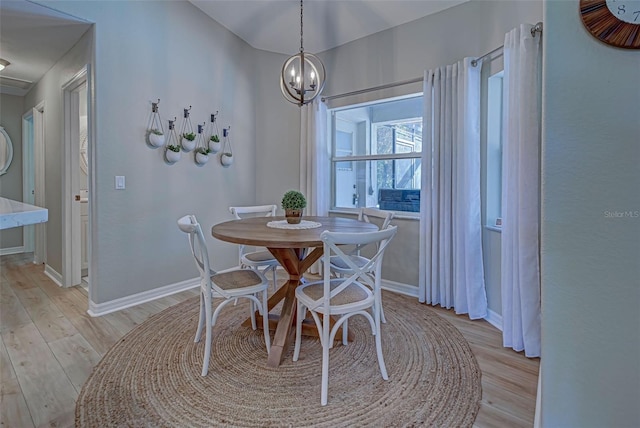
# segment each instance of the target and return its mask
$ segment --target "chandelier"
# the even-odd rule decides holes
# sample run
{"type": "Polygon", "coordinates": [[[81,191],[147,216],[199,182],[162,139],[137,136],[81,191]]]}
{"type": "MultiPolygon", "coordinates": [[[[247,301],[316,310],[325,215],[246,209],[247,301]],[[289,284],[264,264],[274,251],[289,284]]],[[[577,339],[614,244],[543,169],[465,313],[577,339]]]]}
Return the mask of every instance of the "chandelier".
{"type": "Polygon", "coordinates": [[[326,75],[324,65],[318,57],[310,53],[304,52],[303,43],[303,1],[300,1],[300,51],[286,60],[282,67],[280,83],[281,90],[285,98],[288,101],[302,106],[311,102],[321,93],[324,87],[326,75]]]}

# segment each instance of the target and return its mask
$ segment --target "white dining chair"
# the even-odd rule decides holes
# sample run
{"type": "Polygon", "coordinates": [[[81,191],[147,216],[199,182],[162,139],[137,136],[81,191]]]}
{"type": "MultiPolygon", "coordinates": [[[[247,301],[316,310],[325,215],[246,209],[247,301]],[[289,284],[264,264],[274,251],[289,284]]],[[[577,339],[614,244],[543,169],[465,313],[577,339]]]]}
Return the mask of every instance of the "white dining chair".
{"type": "Polygon", "coordinates": [[[212,330],[220,312],[227,304],[236,302],[241,298],[246,298],[251,302],[250,309],[253,330],[256,329],[254,304],[258,309],[263,319],[264,336],[267,353],[270,349],[270,341],[268,320],[267,291],[269,283],[265,276],[260,272],[249,269],[237,269],[221,273],[217,273],[211,269],[205,239],[200,225],[194,215],[187,215],[180,218],[177,223],[180,230],[188,234],[191,251],[200,275],[200,309],[198,326],[194,341],[200,341],[203,328],[206,328],[206,336],[202,376],[206,376],[208,372],[212,341],[212,330]],[[215,297],[222,300],[212,313],[212,301],[215,297]],[[261,299],[256,298],[256,294],[261,294],[261,299]]]}
{"type": "MultiPolygon", "coordinates": [[[[277,289],[277,277],[276,273],[279,263],[271,253],[265,249],[259,249],[252,251],[248,251],[245,245],[239,245],[238,251],[239,255],[239,266],[242,268],[250,268],[256,270],[262,269],[262,273],[266,274],[271,270],[272,276],[273,289],[277,289]]],[[[253,216],[275,217],[276,213],[276,205],[262,205],[258,206],[233,206],[228,208],[236,219],[240,219],[253,216]]]]}
{"type": "Polygon", "coordinates": [[[375,342],[378,364],[383,379],[387,381],[388,377],[382,351],[380,320],[381,296],[380,279],[382,260],[387,246],[396,233],[398,226],[389,226],[381,231],[358,233],[344,233],[325,231],[320,235],[323,242],[324,275],[322,281],[312,282],[298,287],[295,293],[297,300],[296,334],[293,361],[298,361],[300,353],[302,324],[309,310],[319,331],[322,353],[321,405],[327,405],[328,387],[329,351],[333,344],[338,329],[342,326],[342,344],[347,345],[348,319],[355,315],[362,315],[369,321],[375,342]],[[345,254],[339,246],[346,245],[366,245],[377,244],[377,251],[364,266],[357,265],[349,254],[345,254]],[[332,256],[340,257],[351,270],[352,274],[337,278],[331,278],[329,261],[332,256]],[[331,317],[334,317],[335,324],[331,327],[331,317]]]}
{"type": "MultiPolygon", "coordinates": [[[[373,223],[372,219],[382,220],[380,229],[386,229],[389,225],[394,216],[394,212],[364,207],[359,210],[358,220],[373,223]]],[[[341,257],[333,256],[330,260],[330,268],[331,274],[340,277],[351,274],[352,270],[341,257]]],[[[364,245],[356,245],[348,254],[350,259],[358,266],[363,266],[367,264],[369,259],[361,254],[361,250],[363,249],[364,245]]],[[[384,315],[384,310],[381,306],[381,319],[383,323],[386,323],[386,318],[384,315]]]]}

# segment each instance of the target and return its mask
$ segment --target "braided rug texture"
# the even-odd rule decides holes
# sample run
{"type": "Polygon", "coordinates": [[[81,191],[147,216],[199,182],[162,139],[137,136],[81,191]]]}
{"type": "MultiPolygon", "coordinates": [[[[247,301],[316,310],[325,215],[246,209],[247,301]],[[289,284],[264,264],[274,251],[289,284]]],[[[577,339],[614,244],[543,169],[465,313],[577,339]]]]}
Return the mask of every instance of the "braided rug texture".
{"type": "Polygon", "coordinates": [[[321,348],[317,338],[303,337],[299,361],[292,362],[293,346],[277,369],[266,368],[267,356],[262,333],[240,325],[248,314],[248,306],[242,303],[224,308],[214,328],[211,360],[208,375],[201,378],[204,343],[193,343],[198,319],[199,298],[193,298],[165,310],[136,327],[111,348],[94,370],[83,387],[76,404],[76,427],[300,427],[309,426],[332,427],[397,427],[416,426],[459,427],[472,426],[478,411],[481,398],[481,372],[467,342],[456,328],[429,308],[412,298],[384,292],[383,299],[387,324],[382,325],[383,350],[389,377],[388,382],[381,379],[373,340],[368,322],[361,316],[350,318],[349,327],[356,339],[345,346],[337,343],[330,352],[328,406],[320,406],[321,348]]]}

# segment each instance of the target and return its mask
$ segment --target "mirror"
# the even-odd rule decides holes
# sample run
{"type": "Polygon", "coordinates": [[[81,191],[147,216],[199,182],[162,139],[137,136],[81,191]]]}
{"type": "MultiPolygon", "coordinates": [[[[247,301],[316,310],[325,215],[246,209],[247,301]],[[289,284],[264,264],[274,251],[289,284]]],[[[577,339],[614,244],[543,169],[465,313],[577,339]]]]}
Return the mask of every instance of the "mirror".
{"type": "Polygon", "coordinates": [[[87,116],[80,116],[79,134],[80,146],[80,164],[81,170],[86,176],[88,173],[88,160],[87,137],[87,116]]]}
{"type": "Polygon", "coordinates": [[[0,126],[0,176],[6,173],[11,163],[13,156],[13,148],[11,139],[2,126],[0,126]]]}

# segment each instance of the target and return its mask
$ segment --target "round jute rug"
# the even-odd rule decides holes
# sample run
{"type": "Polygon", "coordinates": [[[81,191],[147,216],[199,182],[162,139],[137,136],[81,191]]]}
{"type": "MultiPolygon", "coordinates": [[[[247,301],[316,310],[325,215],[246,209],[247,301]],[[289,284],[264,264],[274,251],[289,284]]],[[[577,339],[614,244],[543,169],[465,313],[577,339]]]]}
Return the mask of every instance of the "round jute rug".
{"type": "Polygon", "coordinates": [[[277,369],[266,368],[267,357],[262,333],[239,325],[248,315],[248,307],[241,303],[224,309],[214,329],[212,356],[208,375],[201,378],[204,344],[193,342],[198,319],[199,298],[193,298],[165,310],[134,329],[113,346],[95,368],[82,389],[76,404],[76,427],[208,427],[227,426],[250,427],[293,427],[314,426],[337,427],[386,427],[423,425],[442,427],[471,427],[478,412],[481,395],[480,371],[469,345],[458,330],[428,307],[411,298],[390,293],[383,293],[387,324],[382,325],[383,350],[389,378],[386,382],[380,376],[373,337],[366,321],[361,317],[353,317],[348,325],[356,338],[346,346],[337,343],[330,352],[328,406],[320,406],[321,348],[317,339],[303,337],[299,362],[292,362],[292,348],[277,369]]]}

